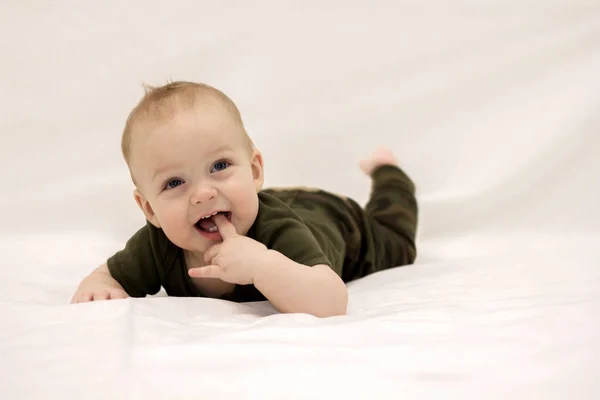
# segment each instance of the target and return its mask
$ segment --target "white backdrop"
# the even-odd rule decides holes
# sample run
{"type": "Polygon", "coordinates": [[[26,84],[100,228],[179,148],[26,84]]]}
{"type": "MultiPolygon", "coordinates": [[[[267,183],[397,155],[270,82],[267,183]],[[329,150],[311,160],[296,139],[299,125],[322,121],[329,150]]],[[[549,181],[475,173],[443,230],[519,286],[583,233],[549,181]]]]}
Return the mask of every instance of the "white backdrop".
{"type": "Polygon", "coordinates": [[[49,393],[132,398],[173,391],[182,397],[250,391],[257,396],[290,396],[291,386],[299,399],[316,395],[311,381],[358,397],[386,390],[412,398],[468,396],[461,391],[540,398],[578,393],[581,399],[598,393],[597,377],[600,264],[600,6],[597,1],[302,1],[129,1],[125,2],[9,0],[0,3],[0,237],[0,326],[0,398],[30,398],[49,393]],[[352,286],[349,317],[331,323],[297,316],[259,317],[272,313],[266,305],[238,306],[200,299],[150,299],[75,306],[65,306],[81,278],[119,247],[144,222],[132,199],[132,188],[120,152],[120,134],[127,114],[143,93],[141,83],[160,84],[168,80],[200,80],[222,89],[238,104],[248,130],[265,157],[267,185],[315,185],[366,201],[370,184],[358,169],[356,161],[380,145],[391,146],[417,185],[420,210],[418,265],[376,276],[352,286]],[[361,351],[378,332],[386,347],[361,351]],[[190,334],[196,348],[168,346],[190,334]],[[98,370],[111,377],[90,392],[98,370]],[[231,380],[226,388],[210,382],[221,375],[231,380]],[[298,355],[297,342],[314,353],[314,357],[298,355]],[[207,364],[195,364],[190,353],[211,359],[207,364]],[[241,337],[227,336],[231,327],[246,332],[241,337]],[[184,382],[195,379],[203,383],[198,391],[184,382]],[[395,354],[400,360],[382,362],[384,354],[395,354]],[[150,363],[149,343],[160,363],[150,363]],[[280,356],[264,356],[273,347],[280,356]],[[181,332],[169,324],[180,323],[181,332]]]}

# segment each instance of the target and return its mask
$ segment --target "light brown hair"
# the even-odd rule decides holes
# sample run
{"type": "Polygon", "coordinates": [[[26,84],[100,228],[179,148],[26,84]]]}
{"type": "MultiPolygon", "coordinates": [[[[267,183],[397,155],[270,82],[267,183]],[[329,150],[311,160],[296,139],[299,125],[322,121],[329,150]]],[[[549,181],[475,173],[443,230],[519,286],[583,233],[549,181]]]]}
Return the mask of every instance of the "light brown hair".
{"type": "Polygon", "coordinates": [[[135,129],[142,121],[158,121],[170,117],[178,110],[184,108],[192,108],[198,101],[208,98],[216,99],[220,105],[224,107],[241,127],[250,150],[254,147],[245,130],[239,110],[233,101],[221,91],[209,85],[203,83],[183,81],[174,81],[158,87],[144,85],[145,94],[128,116],[121,138],[121,148],[123,156],[128,165],[130,160],[132,136],[135,129]]]}

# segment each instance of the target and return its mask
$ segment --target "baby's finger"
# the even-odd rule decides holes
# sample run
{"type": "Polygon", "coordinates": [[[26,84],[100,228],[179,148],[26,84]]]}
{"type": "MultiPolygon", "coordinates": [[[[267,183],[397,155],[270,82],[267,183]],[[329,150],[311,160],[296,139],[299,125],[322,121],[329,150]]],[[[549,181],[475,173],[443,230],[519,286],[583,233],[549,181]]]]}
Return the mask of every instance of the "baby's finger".
{"type": "Polygon", "coordinates": [[[102,300],[108,300],[110,296],[110,294],[107,290],[103,290],[99,292],[95,292],[93,300],[95,301],[102,300]]]}
{"type": "Polygon", "coordinates": [[[78,303],[88,302],[93,300],[93,293],[85,292],[87,293],[84,293],[80,294],[76,300],[77,304],[78,303]]]}
{"type": "Polygon", "coordinates": [[[221,246],[221,244],[217,244],[208,248],[204,253],[204,262],[208,264],[212,264],[212,261],[214,257],[218,254],[221,246]]]}
{"type": "Polygon", "coordinates": [[[221,268],[217,265],[210,265],[202,267],[188,269],[190,270],[188,272],[191,277],[208,278],[219,278],[221,274],[221,268]]]}
{"type": "Polygon", "coordinates": [[[224,240],[230,237],[237,235],[236,227],[228,220],[228,218],[220,214],[216,214],[218,215],[213,216],[213,222],[217,225],[219,233],[224,240]]]}

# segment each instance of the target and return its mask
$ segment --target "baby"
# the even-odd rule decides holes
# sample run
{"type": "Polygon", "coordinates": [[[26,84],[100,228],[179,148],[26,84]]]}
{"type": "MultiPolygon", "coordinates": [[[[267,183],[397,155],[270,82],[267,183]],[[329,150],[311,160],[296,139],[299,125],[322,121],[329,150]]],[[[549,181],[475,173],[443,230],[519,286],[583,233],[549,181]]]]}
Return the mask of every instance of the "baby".
{"type": "Polygon", "coordinates": [[[321,317],[346,314],[348,295],[345,283],[382,270],[413,263],[416,256],[415,239],[418,211],[413,182],[398,166],[396,157],[384,147],[360,163],[361,170],[372,178],[371,196],[364,209],[351,199],[320,190],[303,188],[263,189],[264,168],[262,155],[247,134],[237,107],[224,93],[206,84],[187,82],[173,82],[161,87],[149,89],[128,117],[122,137],[122,151],[135,186],[134,198],[147,220],[146,224],[129,239],[123,249],[112,256],[82,281],[72,299],[71,303],[153,295],[163,287],[169,296],[203,296],[239,302],[268,300],[279,311],[285,313],[306,313],[321,317]]]}

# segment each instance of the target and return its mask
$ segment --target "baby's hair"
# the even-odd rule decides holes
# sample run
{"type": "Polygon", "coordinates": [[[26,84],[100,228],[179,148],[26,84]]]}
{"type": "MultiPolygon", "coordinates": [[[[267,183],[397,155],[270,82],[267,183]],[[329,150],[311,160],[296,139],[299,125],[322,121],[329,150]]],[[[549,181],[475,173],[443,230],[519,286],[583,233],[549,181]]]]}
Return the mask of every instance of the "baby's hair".
{"type": "Polygon", "coordinates": [[[141,121],[154,120],[159,120],[171,117],[176,111],[185,108],[192,108],[195,104],[203,99],[210,98],[216,99],[221,106],[230,113],[236,122],[240,124],[251,148],[253,143],[245,132],[239,110],[233,101],[221,91],[209,85],[197,82],[175,81],[168,80],[165,85],[156,87],[143,83],[145,94],[128,116],[122,136],[121,149],[126,162],[129,163],[132,134],[135,125],[141,121]]]}

